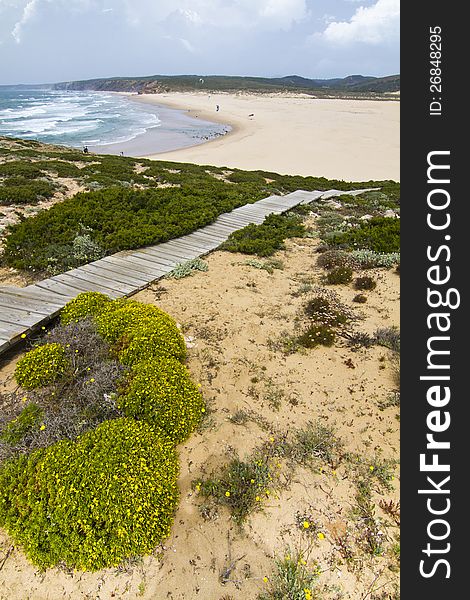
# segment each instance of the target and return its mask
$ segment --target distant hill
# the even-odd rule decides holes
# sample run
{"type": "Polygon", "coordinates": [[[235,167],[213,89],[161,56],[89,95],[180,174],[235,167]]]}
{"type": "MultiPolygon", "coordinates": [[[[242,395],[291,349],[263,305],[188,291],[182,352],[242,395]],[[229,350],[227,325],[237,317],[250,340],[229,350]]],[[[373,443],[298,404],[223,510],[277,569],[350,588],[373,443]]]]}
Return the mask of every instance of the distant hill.
{"type": "Polygon", "coordinates": [[[122,91],[142,93],[158,93],[176,91],[192,91],[196,90],[225,91],[275,92],[290,91],[324,95],[348,95],[375,94],[379,95],[399,91],[400,87],[400,75],[395,75],[384,77],[371,77],[359,75],[352,75],[344,78],[328,79],[309,79],[294,75],[278,78],[194,75],[171,76],[155,75],[144,77],[129,77],[105,78],[57,83],[50,87],[54,89],[109,91],[122,91]]]}

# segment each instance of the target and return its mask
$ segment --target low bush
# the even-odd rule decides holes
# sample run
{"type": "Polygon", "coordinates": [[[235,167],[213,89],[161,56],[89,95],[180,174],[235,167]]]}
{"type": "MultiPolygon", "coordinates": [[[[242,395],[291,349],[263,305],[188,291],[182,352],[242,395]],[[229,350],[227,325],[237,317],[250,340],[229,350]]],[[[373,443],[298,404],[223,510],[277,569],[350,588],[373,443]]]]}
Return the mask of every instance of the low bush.
{"type": "Polygon", "coordinates": [[[175,443],[180,443],[186,440],[199,423],[204,410],[204,401],[197,387],[191,380],[187,368],[178,361],[172,358],[160,358],[147,362],[141,362],[135,365],[121,394],[118,398],[118,406],[126,415],[143,420],[157,426],[175,443]]]}
{"type": "Polygon", "coordinates": [[[11,178],[3,181],[0,185],[0,205],[23,204],[35,204],[44,199],[52,197],[55,192],[55,186],[50,182],[43,180],[38,180],[32,181],[26,178],[11,178]]]}
{"type": "Polygon", "coordinates": [[[354,296],[353,301],[354,302],[361,304],[363,304],[367,302],[367,296],[363,294],[356,294],[358,295],[354,296]]]}
{"type": "Polygon", "coordinates": [[[353,268],[356,266],[354,261],[350,253],[342,250],[336,249],[330,249],[320,254],[317,259],[317,264],[318,266],[328,270],[338,267],[348,267],[353,268]]]}
{"type": "Polygon", "coordinates": [[[327,325],[314,323],[308,327],[302,334],[298,336],[296,340],[299,345],[305,348],[314,348],[320,345],[331,347],[334,343],[336,339],[336,332],[331,327],[327,325]]]}
{"type": "Polygon", "coordinates": [[[361,250],[352,250],[349,254],[351,258],[356,264],[358,268],[367,269],[372,268],[383,267],[390,268],[397,264],[399,265],[400,261],[400,252],[385,253],[375,252],[371,250],[363,249],[361,250]]]}
{"type": "Polygon", "coordinates": [[[272,214],[267,216],[263,223],[259,225],[251,224],[231,234],[226,242],[221,245],[220,249],[232,252],[240,252],[246,254],[252,254],[264,257],[273,255],[276,251],[284,248],[284,240],[288,238],[297,237],[302,237],[305,233],[305,229],[302,223],[301,217],[294,215],[278,215],[272,214]]]}
{"type": "Polygon", "coordinates": [[[106,304],[110,302],[110,298],[104,294],[97,292],[86,292],[78,294],[73,300],[68,302],[62,310],[60,315],[61,323],[65,325],[72,322],[76,322],[85,317],[90,316],[94,316],[101,312],[106,304]]]}
{"type": "Polygon", "coordinates": [[[346,312],[342,311],[338,306],[332,303],[329,299],[324,296],[317,296],[307,302],[304,309],[306,314],[315,321],[333,327],[337,327],[345,324],[348,322],[349,316],[346,312]]]}
{"type": "Polygon", "coordinates": [[[159,357],[170,357],[183,361],[186,355],[186,347],[184,339],[176,325],[173,319],[161,310],[161,314],[145,318],[141,322],[125,332],[116,345],[117,356],[123,364],[131,366],[141,361],[155,359],[159,357]]]}
{"type": "Polygon", "coordinates": [[[326,274],[324,278],[325,283],[332,285],[346,284],[351,282],[353,274],[352,268],[348,266],[338,266],[330,269],[326,274]]]}
{"type": "Polygon", "coordinates": [[[159,542],[169,535],[178,498],[177,484],[178,464],[173,444],[159,437],[148,424],[124,418],[105,422],[82,436],[75,442],[65,441],[8,462],[0,469],[0,524],[24,550],[32,562],[40,568],[52,567],[60,563],[70,568],[94,570],[117,565],[127,558],[151,553],[159,542]]]}
{"type": "Polygon", "coordinates": [[[357,290],[372,290],[376,288],[377,284],[377,283],[372,277],[368,276],[362,276],[364,277],[359,277],[355,279],[354,284],[354,288],[357,290]]]}
{"type": "Polygon", "coordinates": [[[397,253],[400,249],[400,220],[396,218],[376,217],[367,221],[363,222],[358,226],[341,233],[336,234],[333,238],[329,240],[330,244],[346,247],[352,249],[366,249],[371,250],[377,253],[397,253]]]}
{"type": "Polygon", "coordinates": [[[45,386],[51,384],[64,375],[70,367],[70,363],[65,354],[65,348],[60,344],[54,343],[52,344],[46,344],[33,349],[18,361],[15,370],[15,378],[18,384],[25,389],[32,389],[45,386]]]}
{"type": "MultiPolygon", "coordinates": [[[[112,301],[105,305],[104,310],[97,313],[94,317],[99,334],[107,341],[111,343],[117,342],[124,335],[128,341],[122,345],[127,349],[133,338],[140,338],[144,342],[146,325],[149,334],[155,333],[153,341],[154,347],[158,342],[156,336],[159,330],[163,337],[161,341],[162,352],[164,346],[168,346],[168,354],[181,356],[181,335],[174,320],[166,313],[157,307],[149,304],[145,304],[132,300],[121,299],[112,301]]],[[[129,356],[133,351],[128,351],[129,356]]]]}

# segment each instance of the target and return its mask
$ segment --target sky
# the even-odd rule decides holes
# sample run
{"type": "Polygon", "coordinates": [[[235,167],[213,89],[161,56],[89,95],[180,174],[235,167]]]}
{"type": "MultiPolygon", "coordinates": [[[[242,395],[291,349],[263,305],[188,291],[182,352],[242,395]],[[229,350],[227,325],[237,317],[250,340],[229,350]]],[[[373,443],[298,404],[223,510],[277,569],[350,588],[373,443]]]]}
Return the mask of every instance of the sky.
{"type": "Polygon", "coordinates": [[[50,83],[103,77],[178,74],[263,76],[275,77],[295,74],[311,78],[342,77],[353,74],[383,76],[399,73],[399,0],[0,0],[0,84],[31,83],[50,83]]]}

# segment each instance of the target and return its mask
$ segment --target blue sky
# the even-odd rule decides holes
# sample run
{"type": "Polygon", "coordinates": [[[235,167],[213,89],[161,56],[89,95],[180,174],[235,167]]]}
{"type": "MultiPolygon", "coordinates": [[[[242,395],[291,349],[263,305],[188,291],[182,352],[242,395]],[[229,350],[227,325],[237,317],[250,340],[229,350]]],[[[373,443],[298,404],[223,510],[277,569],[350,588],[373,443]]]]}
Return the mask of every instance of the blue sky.
{"type": "Polygon", "coordinates": [[[316,78],[342,77],[350,74],[379,75],[399,74],[399,0],[0,0],[0,83],[41,83],[114,76],[136,76],[159,74],[202,74],[280,76],[294,74],[316,78]]]}

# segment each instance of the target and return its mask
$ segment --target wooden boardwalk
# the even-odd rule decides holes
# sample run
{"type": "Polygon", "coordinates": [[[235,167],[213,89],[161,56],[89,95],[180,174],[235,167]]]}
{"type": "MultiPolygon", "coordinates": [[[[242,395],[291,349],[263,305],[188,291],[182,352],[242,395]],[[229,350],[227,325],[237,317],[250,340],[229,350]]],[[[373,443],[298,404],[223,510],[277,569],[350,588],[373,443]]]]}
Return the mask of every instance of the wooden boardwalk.
{"type": "Polygon", "coordinates": [[[123,251],[23,288],[0,286],[0,354],[58,315],[65,304],[81,292],[92,291],[101,292],[113,298],[129,296],[145,288],[152,282],[164,276],[179,264],[211,252],[227,239],[231,233],[251,223],[261,224],[267,215],[282,213],[300,204],[307,204],[315,200],[346,194],[358,194],[368,190],[359,190],[348,192],[336,190],[307,192],[299,190],[283,196],[272,196],[220,215],[215,222],[192,233],[157,245],[133,251],[123,251]]]}

